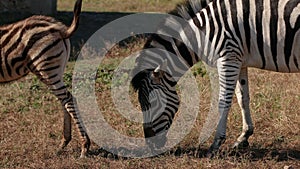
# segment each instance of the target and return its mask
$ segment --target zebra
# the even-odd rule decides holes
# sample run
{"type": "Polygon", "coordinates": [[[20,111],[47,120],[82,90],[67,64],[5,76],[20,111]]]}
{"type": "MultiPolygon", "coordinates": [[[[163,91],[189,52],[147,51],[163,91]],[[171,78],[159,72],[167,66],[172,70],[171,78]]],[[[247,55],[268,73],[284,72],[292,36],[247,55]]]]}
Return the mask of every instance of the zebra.
{"type": "Polygon", "coordinates": [[[186,20],[186,25],[175,21],[174,17],[167,18],[158,29],[157,34],[153,34],[143,48],[148,49],[136,58],[135,65],[132,74],[131,84],[134,90],[138,92],[138,98],[144,117],[144,135],[148,144],[159,148],[165,145],[167,132],[178,109],[180,101],[176,89],[176,85],[181,76],[193,65],[201,61],[217,68],[219,84],[218,108],[220,116],[213,142],[209,148],[207,155],[213,157],[220,149],[226,138],[227,117],[231,106],[234,93],[237,97],[238,103],[241,109],[243,124],[242,132],[234,144],[233,148],[249,147],[248,138],[253,134],[254,128],[250,113],[249,102],[250,102],[248,80],[248,67],[252,67],[272,71],[287,73],[300,72],[300,0],[195,0],[191,0],[184,5],[177,9],[177,15],[186,20]],[[161,108],[161,103],[157,103],[158,98],[164,102],[165,107],[161,108]],[[157,136],[156,140],[147,139],[157,136]]]}
{"type": "Polygon", "coordinates": [[[60,101],[64,111],[63,136],[58,153],[61,153],[71,140],[71,119],[73,119],[80,136],[81,143],[81,157],[85,157],[87,155],[90,145],[90,141],[76,108],[76,102],[71,94],[67,89],[63,81],[63,74],[70,55],[70,41],[69,39],[78,27],[82,4],[82,0],[77,0],[74,7],[74,16],[71,26],[69,27],[51,17],[38,15],[30,17],[18,22],[0,27],[0,83],[7,83],[22,78],[31,72],[38,77],[40,81],[44,83],[60,101]]]}

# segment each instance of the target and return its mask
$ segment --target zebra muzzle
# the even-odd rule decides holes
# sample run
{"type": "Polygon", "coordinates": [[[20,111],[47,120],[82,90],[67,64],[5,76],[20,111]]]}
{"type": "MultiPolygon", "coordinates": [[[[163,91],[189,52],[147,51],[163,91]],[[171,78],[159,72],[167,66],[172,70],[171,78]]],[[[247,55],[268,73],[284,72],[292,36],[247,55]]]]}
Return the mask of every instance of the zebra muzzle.
{"type": "Polygon", "coordinates": [[[144,131],[146,143],[151,149],[160,149],[164,147],[166,143],[167,139],[166,135],[167,133],[167,131],[162,132],[158,133],[154,133],[156,132],[151,128],[144,128],[144,131]]]}

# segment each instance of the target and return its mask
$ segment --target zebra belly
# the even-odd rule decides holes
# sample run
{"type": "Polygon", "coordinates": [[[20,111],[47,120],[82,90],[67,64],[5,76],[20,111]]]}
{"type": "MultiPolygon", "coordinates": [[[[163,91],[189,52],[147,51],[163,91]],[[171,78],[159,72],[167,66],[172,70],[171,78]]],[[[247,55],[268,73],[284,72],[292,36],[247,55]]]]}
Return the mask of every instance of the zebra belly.
{"type": "MultiPolygon", "coordinates": [[[[250,54],[246,54],[245,57],[243,64],[244,64],[244,67],[251,67],[272,71],[286,73],[295,73],[300,72],[300,34],[298,31],[295,36],[293,41],[292,46],[288,47],[286,46],[287,44],[284,38],[281,37],[281,41],[277,42],[277,46],[276,55],[273,55],[270,45],[269,46],[270,42],[265,42],[263,48],[263,53],[262,55],[259,51],[258,47],[254,45],[255,41],[251,45],[250,54]],[[286,52],[288,48],[290,52],[286,52]]],[[[267,41],[266,38],[265,41],[267,41]]]]}
{"type": "Polygon", "coordinates": [[[0,79],[0,83],[8,83],[19,79],[29,74],[30,71],[26,71],[25,73],[17,76],[3,78],[1,75],[0,79]]]}
{"type": "Polygon", "coordinates": [[[2,63],[1,67],[0,68],[0,83],[6,83],[17,80],[25,76],[30,72],[24,63],[20,63],[20,65],[16,65],[16,70],[15,68],[13,69],[5,64],[2,63]]]}
{"type": "MultiPolygon", "coordinates": [[[[298,63],[300,60],[299,61],[295,58],[299,58],[299,56],[295,56],[295,54],[288,63],[283,63],[277,64],[277,68],[273,59],[267,60],[266,61],[270,62],[267,66],[263,67],[260,63],[259,65],[255,63],[256,62],[254,61],[258,59],[254,59],[249,60],[249,62],[244,64],[243,67],[251,67],[265,70],[277,72],[286,73],[295,73],[300,72],[299,66],[300,63],[298,63]]],[[[269,56],[270,58],[274,56],[269,56]]],[[[284,58],[281,56],[280,56],[280,57],[284,58]]]]}

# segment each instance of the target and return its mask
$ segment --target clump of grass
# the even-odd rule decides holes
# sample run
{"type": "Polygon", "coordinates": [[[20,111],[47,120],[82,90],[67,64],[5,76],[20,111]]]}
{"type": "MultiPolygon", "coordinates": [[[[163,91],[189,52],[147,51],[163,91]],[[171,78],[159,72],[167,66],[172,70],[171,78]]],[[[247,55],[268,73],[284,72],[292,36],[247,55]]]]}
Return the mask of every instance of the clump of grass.
{"type": "MultiPolygon", "coordinates": [[[[65,153],[60,156],[53,155],[61,139],[62,119],[63,114],[59,103],[43,84],[38,81],[35,77],[31,76],[8,85],[1,86],[0,107],[0,128],[5,129],[0,131],[0,148],[4,151],[0,151],[0,168],[44,167],[57,168],[80,168],[95,167],[106,168],[115,167],[130,168],[151,167],[180,168],[184,167],[189,168],[245,168],[249,167],[266,168],[290,166],[295,168],[299,167],[298,159],[299,153],[299,109],[297,105],[299,101],[298,75],[285,75],[250,69],[249,74],[252,117],[254,122],[255,130],[254,136],[250,137],[250,148],[232,155],[230,148],[241,131],[241,125],[240,110],[235,99],[229,117],[227,139],[222,148],[221,156],[211,160],[204,157],[212,138],[200,148],[201,157],[195,157],[194,148],[198,146],[199,133],[210,107],[210,96],[209,77],[195,72],[201,95],[200,112],[193,129],[177,147],[181,147],[181,152],[166,154],[154,158],[138,159],[113,159],[105,158],[97,154],[88,159],[78,161],[78,148],[79,140],[74,136],[75,141],[71,142],[65,153]],[[272,109],[272,116],[269,115],[272,109]],[[273,83],[269,83],[272,79],[273,83]]],[[[104,72],[98,71],[96,86],[96,95],[98,99],[98,104],[109,124],[121,134],[133,137],[143,137],[142,124],[129,121],[120,115],[112,102],[110,89],[112,72],[104,72]]],[[[109,57],[100,65],[99,70],[113,70],[125,56],[123,57],[109,57]]],[[[68,63],[65,80],[70,83],[74,63],[68,63]]],[[[121,53],[123,49],[119,46],[114,48],[110,54],[121,53]]],[[[136,95],[132,95],[132,102],[138,108],[136,95]]],[[[92,152],[97,152],[99,147],[93,143],[92,152]]],[[[125,51],[126,54],[133,51],[125,51]]]]}

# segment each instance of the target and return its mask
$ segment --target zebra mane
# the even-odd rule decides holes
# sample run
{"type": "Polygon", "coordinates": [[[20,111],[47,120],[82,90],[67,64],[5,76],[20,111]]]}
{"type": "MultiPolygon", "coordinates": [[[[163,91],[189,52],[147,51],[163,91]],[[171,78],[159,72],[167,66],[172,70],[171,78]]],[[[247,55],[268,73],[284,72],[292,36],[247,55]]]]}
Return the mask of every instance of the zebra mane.
{"type": "Polygon", "coordinates": [[[180,17],[185,18],[183,19],[188,20],[195,17],[198,12],[207,7],[210,2],[215,1],[213,0],[186,0],[186,1],[182,3],[177,5],[176,9],[169,12],[169,14],[171,14],[180,17]]]}

